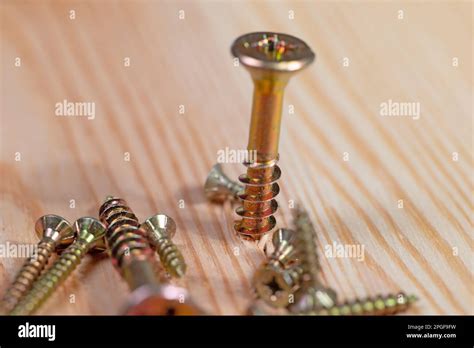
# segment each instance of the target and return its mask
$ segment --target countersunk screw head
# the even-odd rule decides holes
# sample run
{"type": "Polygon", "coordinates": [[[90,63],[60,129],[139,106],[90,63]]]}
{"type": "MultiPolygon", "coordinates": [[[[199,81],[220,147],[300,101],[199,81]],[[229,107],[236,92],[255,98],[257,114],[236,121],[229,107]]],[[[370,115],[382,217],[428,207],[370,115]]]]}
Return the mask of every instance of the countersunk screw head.
{"type": "Polygon", "coordinates": [[[292,72],[300,70],[307,66],[315,59],[315,55],[307,44],[302,40],[290,35],[272,32],[255,32],[240,36],[233,43],[231,49],[232,54],[246,67],[253,68],[271,70],[281,72],[292,72]]]}
{"type": "Polygon", "coordinates": [[[145,232],[151,244],[157,252],[164,267],[169,274],[175,277],[181,277],[185,274],[187,267],[183,256],[176,245],[171,240],[176,231],[176,224],[172,218],[164,214],[158,214],[149,218],[140,226],[145,232]]]}
{"type": "Polygon", "coordinates": [[[158,214],[149,218],[144,222],[142,223],[141,228],[145,230],[149,236],[153,236],[157,239],[166,238],[173,238],[176,232],[176,224],[174,220],[170,217],[164,214],[158,214]]]}
{"type": "Polygon", "coordinates": [[[239,192],[243,190],[244,186],[239,183],[232,180],[225,174],[223,170],[222,165],[218,163],[213,166],[207,177],[204,187],[205,193],[208,200],[212,202],[221,204],[229,199],[233,200],[237,200],[239,192]]]}
{"type": "Polygon", "coordinates": [[[38,236],[42,239],[49,239],[58,245],[55,247],[58,249],[63,249],[72,243],[76,234],[68,221],[62,217],[57,215],[49,214],[41,217],[36,221],[35,226],[35,230],[38,236]]]}
{"type": "Polygon", "coordinates": [[[270,256],[270,260],[275,260],[279,262],[282,267],[287,266],[292,261],[296,261],[295,255],[297,252],[295,244],[296,234],[294,230],[282,228],[273,233],[272,239],[272,243],[274,247],[274,251],[270,256]]]}
{"type": "Polygon", "coordinates": [[[255,288],[258,295],[261,298],[266,302],[271,304],[276,307],[284,307],[288,305],[289,297],[294,291],[294,285],[291,278],[284,270],[270,265],[268,265],[257,270],[254,277],[255,288]]]}
{"type": "Polygon", "coordinates": [[[295,237],[295,231],[291,229],[283,228],[281,228],[274,232],[273,236],[272,237],[272,243],[276,250],[277,249],[283,244],[290,244],[294,241],[295,237]]]}
{"type": "Polygon", "coordinates": [[[90,251],[98,252],[102,252],[106,250],[105,237],[106,228],[100,221],[92,217],[82,217],[74,222],[74,228],[77,233],[77,238],[85,241],[91,244],[90,251]]]}

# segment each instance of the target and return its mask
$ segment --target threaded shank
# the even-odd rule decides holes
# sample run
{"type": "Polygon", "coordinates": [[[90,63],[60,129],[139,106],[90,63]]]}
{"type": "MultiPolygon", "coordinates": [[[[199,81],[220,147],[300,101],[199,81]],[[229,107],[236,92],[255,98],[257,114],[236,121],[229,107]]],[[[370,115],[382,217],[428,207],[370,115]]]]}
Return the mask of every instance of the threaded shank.
{"type": "Polygon", "coordinates": [[[156,250],[159,255],[161,261],[165,270],[173,276],[178,277],[182,277],[185,273],[187,267],[183,256],[176,245],[172,242],[170,238],[159,238],[152,241],[156,250]]]}
{"type": "Polygon", "coordinates": [[[55,243],[52,241],[41,241],[37,247],[36,254],[28,259],[24,264],[20,270],[12,284],[8,289],[2,301],[2,309],[6,311],[11,311],[14,307],[24,296],[31,288],[33,284],[43,271],[49,260],[55,248],[55,243]]]}
{"type": "Polygon", "coordinates": [[[318,315],[388,315],[397,313],[406,310],[417,300],[415,296],[411,295],[408,296],[402,292],[395,294],[391,294],[384,296],[378,296],[374,298],[359,299],[339,305],[334,306],[330,308],[312,312],[309,314],[318,315]]]}
{"type": "Polygon", "coordinates": [[[316,233],[313,225],[307,213],[303,210],[297,209],[295,215],[294,221],[296,233],[296,241],[299,254],[298,256],[308,279],[308,286],[317,287],[320,285],[319,279],[320,267],[319,259],[316,244],[316,233]]]}
{"type": "Polygon", "coordinates": [[[147,261],[154,262],[154,253],[151,248],[145,231],[139,227],[140,225],[136,216],[128,205],[126,201],[120,198],[110,197],[106,201],[99,209],[100,220],[107,226],[106,234],[106,238],[111,256],[116,267],[123,273],[126,266],[135,261],[147,261]]]}
{"type": "Polygon", "coordinates": [[[242,206],[237,209],[236,213],[243,218],[234,225],[235,230],[245,239],[258,240],[265,234],[271,231],[276,226],[276,220],[274,215],[277,210],[278,205],[275,199],[279,192],[279,187],[276,181],[281,177],[281,169],[276,165],[277,159],[264,163],[246,163],[247,168],[247,174],[242,175],[238,178],[245,186],[245,192],[239,196],[242,202],[242,206]]]}
{"type": "Polygon", "coordinates": [[[27,315],[36,311],[60,284],[64,282],[70,274],[78,265],[85,254],[86,254],[90,246],[84,241],[78,240],[67,248],[56,261],[47,272],[43,274],[33,286],[30,291],[13,309],[10,313],[12,315],[27,315]]]}

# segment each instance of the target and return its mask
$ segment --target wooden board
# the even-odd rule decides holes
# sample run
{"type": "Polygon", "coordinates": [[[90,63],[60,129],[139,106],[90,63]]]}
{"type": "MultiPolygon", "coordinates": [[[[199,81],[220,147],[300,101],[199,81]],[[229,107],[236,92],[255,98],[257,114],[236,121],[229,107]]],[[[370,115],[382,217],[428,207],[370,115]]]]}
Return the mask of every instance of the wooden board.
{"type": "MultiPolygon", "coordinates": [[[[207,204],[201,187],[220,150],[246,148],[253,84],[243,67],[235,67],[229,51],[231,42],[242,33],[265,30],[289,33],[304,39],[317,53],[317,62],[291,80],[286,92],[282,129],[280,161],[283,172],[278,219],[280,227],[291,226],[292,203],[300,203],[308,210],[317,228],[324,282],[336,290],[341,300],[401,290],[419,295],[420,301],[410,314],[473,314],[472,141],[472,2],[405,2],[401,3],[288,1],[129,1],[107,2],[79,1],[6,1],[1,3],[1,222],[0,243],[35,243],[34,221],[44,213],[57,213],[73,221],[83,215],[97,216],[98,207],[108,193],[126,198],[141,219],[160,211],[175,217],[179,230],[175,238],[189,265],[188,275],[179,284],[188,288],[193,298],[212,314],[242,314],[251,300],[251,276],[264,257],[262,246],[242,241],[233,233],[234,207],[207,204]],[[95,102],[95,118],[56,116],[56,102],[95,102]],[[329,257],[324,252],[334,243],[365,246],[364,259],[329,257]],[[419,118],[413,108],[409,116],[384,116],[381,104],[411,102],[420,106],[419,118]]],[[[118,314],[129,292],[107,258],[88,258],[41,310],[42,314],[118,314]]],[[[22,258],[0,258],[1,294],[5,290],[22,263],[22,258]]],[[[246,168],[238,164],[226,166],[233,179],[246,168]]]]}

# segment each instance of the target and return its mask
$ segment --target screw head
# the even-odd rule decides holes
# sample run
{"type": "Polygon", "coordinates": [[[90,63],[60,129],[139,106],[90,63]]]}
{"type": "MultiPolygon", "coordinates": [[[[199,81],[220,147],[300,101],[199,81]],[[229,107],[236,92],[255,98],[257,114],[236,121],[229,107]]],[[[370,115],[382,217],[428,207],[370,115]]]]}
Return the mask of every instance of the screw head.
{"type": "Polygon", "coordinates": [[[170,217],[164,214],[158,214],[149,218],[144,222],[142,223],[141,228],[144,229],[149,236],[154,236],[157,240],[164,237],[172,239],[176,232],[176,224],[174,220],[170,217]]]}
{"type": "Polygon", "coordinates": [[[337,294],[334,290],[330,288],[326,288],[321,286],[322,287],[311,287],[300,290],[296,297],[295,303],[290,306],[290,311],[294,313],[306,313],[323,309],[329,309],[333,307],[337,304],[337,294]]]}
{"type": "Polygon", "coordinates": [[[91,251],[101,252],[106,250],[105,237],[106,228],[100,221],[92,217],[81,217],[80,219],[76,220],[74,224],[74,228],[78,236],[78,239],[84,239],[92,244],[91,251]]]}
{"type": "Polygon", "coordinates": [[[37,234],[40,238],[48,238],[52,240],[57,244],[57,248],[63,249],[72,243],[75,237],[75,233],[70,224],[67,220],[60,216],[51,214],[49,214],[41,217],[36,221],[35,226],[35,230],[37,234]]]}
{"type": "Polygon", "coordinates": [[[215,203],[224,203],[227,199],[233,195],[229,188],[229,184],[231,181],[227,175],[224,172],[221,164],[217,163],[212,168],[207,177],[204,187],[205,193],[208,200],[215,203]]]}
{"type": "Polygon", "coordinates": [[[315,55],[307,44],[302,40],[290,35],[272,32],[255,32],[240,36],[233,43],[231,49],[232,54],[246,67],[271,70],[282,72],[294,72],[302,69],[308,65],[315,59],[315,55]]]}
{"type": "Polygon", "coordinates": [[[260,298],[264,300],[267,303],[279,308],[287,306],[289,301],[289,296],[295,291],[295,285],[288,273],[284,270],[273,266],[268,265],[257,270],[254,277],[254,283],[256,291],[260,298]]]}
{"type": "Polygon", "coordinates": [[[185,289],[177,287],[173,285],[155,286],[157,285],[145,285],[133,291],[130,295],[125,313],[127,315],[154,315],[171,316],[194,315],[202,314],[200,310],[193,304],[186,300],[188,295],[185,289]]]}
{"type": "Polygon", "coordinates": [[[285,243],[291,243],[295,238],[295,231],[291,229],[283,228],[281,228],[274,232],[273,236],[272,237],[272,243],[276,250],[281,244],[285,243]]]}

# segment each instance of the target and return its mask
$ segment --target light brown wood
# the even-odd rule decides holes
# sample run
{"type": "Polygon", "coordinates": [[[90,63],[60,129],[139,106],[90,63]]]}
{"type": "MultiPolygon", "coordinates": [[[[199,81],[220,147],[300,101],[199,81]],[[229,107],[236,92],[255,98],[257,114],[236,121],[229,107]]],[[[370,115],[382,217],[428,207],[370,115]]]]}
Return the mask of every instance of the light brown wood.
{"type": "MultiPolygon", "coordinates": [[[[1,8],[2,75],[1,80],[1,222],[0,243],[35,243],[34,221],[44,213],[57,213],[73,221],[83,215],[96,216],[100,203],[108,193],[125,198],[141,219],[160,211],[174,217],[179,229],[174,241],[181,247],[190,268],[182,283],[207,312],[218,314],[242,314],[252,298],[251,277],[264,258],[261,246],[239,240],[232,231],[233,206],[212,206],[205,201],[201,187],[220,150],[246,148],[252,89],[248,72],[234,65],[229,50],[232,40],[245,32],[271,30],[292,34],[305,40],[317,53],[316,63],[290,81],[286,95],[280,149],[282,171],[279,226],[291,226],[291,206],[295,201],[307,208],[317,227],[324,281],[344,299],[401,291],[417,294],[420,300],[410,314],[473,314],[472,173],[472,2],[380,3],[295,1],[244,1],[240,2],[194,1],[46,2],[2,1],[1,8]],[[55,104],[64,100],[96,102],[96,119],[55,116],[55,104]],[[388,101],[421,103],[421,118],[380,116],[380,104],[388,101]],[[324,257],[324,249],[334,242],[365,246],[365,259],[324,257]],[[15,67],[15,58],[21,58],[21,67],[15,67]],[[124,66],[124,58],[130,57],[130,67],[124,66]],[[76,19],[70,19],[70,10],[75,10],[76,19]]],[[[118,314],[129,292],[106,256],[96,260],[89,257],[41,310],[42,314],[118,314]]],[[[0,263],[1,294],[5,290],[22,263],[21,258],[1,258],[0,263]]],[[[246,168],[234,164],[226,168],[234,179],[246,168]]]]}

